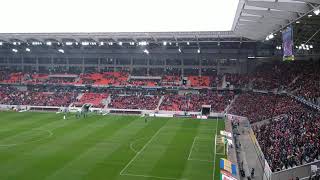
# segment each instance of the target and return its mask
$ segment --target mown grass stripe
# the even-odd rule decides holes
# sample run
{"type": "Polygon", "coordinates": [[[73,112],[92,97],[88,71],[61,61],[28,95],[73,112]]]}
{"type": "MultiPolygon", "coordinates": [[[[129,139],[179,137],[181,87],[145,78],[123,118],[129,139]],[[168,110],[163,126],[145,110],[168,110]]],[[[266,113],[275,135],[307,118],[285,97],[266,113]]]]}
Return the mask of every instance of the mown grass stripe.
{"type": "MultiPolygon", "coordinates": [[[[6,171],[8,176],[19,175],[19,171],[20,172],[26,169],[29,169],[29,171],[32,171],[32,164],[37,162],[40,159],[45,158],[55,153],[60,150],[64,149],[65,152],[68,149],[65,149],[66,145],[70,145],[74,141],[78,140],[90,133],[95,128],[91,128],[92,124],[96,123],[98,120],[91,120],[89,118],[85,120],[75,121],[76,122],[65,128],[59,128],[54,131],[54,136],[50,138],[47,142],[42,141],[35,144],[39,144],[36,146],[29,145],[28,151],[23,150],[22,149],[23,153],[11,154],[12,156],[5,162],[0,164],[0,170],[6,171]],[[20,162],[19,165],[15,163],[20,162]]],[[[103,121],[108,124],[115,121],[112,120],[110,121],[103,121]]],[[[0,177],[1,180],[1,176],[6,175],[0,173],[0,177]]],[[[103,122],[102,120],[98,122],[103,122]]],[[[2,153],[0,157],[2,158],[2,153]]],[[[42,166],[48,168],[50,167],[42,166]]],[[[25,146],[20,146],[23,147],[25,146]]]]}
{"type": "Polygon", "coordinates": [[[105,179],[107,173],[107,177],[111,179],[115,179],[118,177],[125,178],[129,178],[127,177],[119,176],[120,173],[125,167],[137,154],[130,149],[130,142],[131,142],[137,139],[141,139],[142,137],[146,137],[139,142],[140,146],[139,150],[141,150],[144,145],[148,142],[155,133],[167,123],[167,119],[151,119],[144,128],[139,131],[127,141],[123,142],[121,146],[115,150],[110,154],[104,158],[101,162],[97,164],[93,167],[91,169],[83,179],[105,179]]]}
{"type": "Polygon", "coordinates": [[[100,141],[94,145],[90,146],[88,150],[84,152],[75,159],[71,161],[67,164],[59,169],[51,175],[46,178],[46,180],[53,180],[58,177],[62,177],[65,179],[73,179],[74,176],[81,174],[81,176],[85,176],[91,168],[98,164],[102,163],[103,159],[110,155],[115,151],[119,151],[118,148],[128,141],[139,131],[144,128],[141,124],[142,119],[138,118],[132,119],[131,123],[130,123],[120,129],[119,130],[101,134],[100,133],[101,137],[99,137],[100,141]],[[85,163],[80,163],[84,161],[85,163]]]}
{"type": "Polygon", "coordinates": [[[188,120],[184,120],[180,127],[181,129],[178,128],[166,147],[166,151],[160,156],[157,162],[150,173],[151,175],[156,176],[161,176],[179,179],[182,175],[186,164],[188,160],[188,154],[193,142],[194,137],[196,136],[199,125],[199,120],[192,121],[188,120]],[[187,128],[187,127],[191,127],[194,129],[191,131],[185,132],[183,128],[187,128]]]}
{"type": "Polygon", "coordinates": [[[11,139],[14,141],[14,137],[19,136],[19,135],[28,131],[32,131],[32,130],[41,128],[41,127],[51,123],[55,123],[57,121],[56,117],[53,116],[49,114],[46,116],[42,116],[35,119],[33,118],[35,117],[27,117],[27,119],[26,121],[25,119],[23,124],[15,124],[15,126],[2,126],[1,124],[0,135],[0,145],[1,145],[5,142],[11,139]],[[29,122],[30,123],[25,123],[25,122],[29,122]]]}
{"type": "MultiPolygon", "coordinates": [[[[213,162],[206,162],[188,161],[187,157],[190,151],[193,139],[196,136],[205,139],[212,138],[215,133],[224,128],[224,123],[220,121],[216,131],[211,129],[215,127],[216,122],[213,120],[206,120],[171,118],[149,118],[148,124],[138,116],[102,116],[90,114],[87,119],[76,120],[74,115],[68,116],[66,120],[62,120],[62,114],[48,113],[13,113],[5,116],[10,117],[10,120],[3,120],[0,111],[0,127],[2,122],[18,134],[26,127],[31,128],[50,130],[55,134],[46,140],[7,148],[0,148],[0,180],[23,180],[27,179],[38,180],[49,180],[62,179],[75,180],[98,180],[102,179],[115,180],[142,180],[161,179],[165,178],[194,180],[203,179],[212,179],[213,162]],[[133,172],[130,176],[119,176],[120,172],[136,154],[129,146],[134,141],[134,150],[139,151],[145,146],[142,152],[126,171],[127,174],[133,172]],[[150,140],[161,127],[161,131],[148,143],[150,140]],[[26,120],[18,120],[24,118],[26,120]]],[[[207,157],[203,154],[199,154],[199,157],[207,157]]],[[[205,151],[199,151],[199,153],[208,153],[205,151]]],[[[203,141],[203,147],[207,147],[203,141]]],[[[217,154],[216,159],[221,158],[217,154]]]]}
{"type": "MultiPolygon", "coordinates": [[[[75,135],[79,137],[73,139],[67,143],[64,143],[62,146],[45,151],[42,158],[32,158],[29,163],[29,167],[22,170],[17,176],[12,176],[18,179],[28,176],[28,179],[44,179],[48,175],[54,173],[58,169],[62,167],[66,164],[79,156],[88,149],[93,146],[97,143],[103,139],[97,138],[90,138],[93,137],[98,136],[102,133],[113,133],[124,127],[129,124],[132,120],[127,120],[125,121],[119,121],[121,122],[114,121],[111,123],[105,123],[104,126],[94,126],[90,128],[82,127],[75,135]],[[29,171],[33,169],[42,169],[38,173],[30,174],[29,171]],[[82,142],[90,142],[89,145],[82,142]]],[[[97,124],[100,121],[96,121],[97,124]]],[[[59,139],[62,141],[64,139],[59,139]]]]}

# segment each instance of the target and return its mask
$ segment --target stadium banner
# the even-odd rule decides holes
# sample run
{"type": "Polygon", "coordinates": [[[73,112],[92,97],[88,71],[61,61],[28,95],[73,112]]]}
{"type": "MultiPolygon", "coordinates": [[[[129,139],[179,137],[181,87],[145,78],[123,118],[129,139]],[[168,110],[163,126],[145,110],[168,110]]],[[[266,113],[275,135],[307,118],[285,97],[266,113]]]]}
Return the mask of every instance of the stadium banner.
{"type": "Polygon", "coordinates": [[[220,133],[220,135],[226,136],[230,138],[232,137],[232,134],[229,132],[221,130],[220,133]]]}
{"type": "Polygon", "coordinates": [[[238,180],[236,178],[232,177],[233,176],[229,173],[223,170],[221,170],[220,173],[220,180],[238,180]]]}
{"type": "Polygon", "coordinates": [[[199,115],[198,114],[197,119],[208,119],[208,117],[204,115],[199,115]]]}
{"type": "Polygon", "coordinates": [[[231,114],[227,114],[226,117],[227,115],[228,120],[233,121],[237,121],[235,122],[240,121],[245,121],[249,120],[245,117],[231,114]]]}
{"type": "Polygon", "coordinates": [[[149,116],[154,117],[173,117],[173,114],[162,114],[154,113],[150,113],[149,116]]]}
{"type": "Polygon", "coordinates": [[[222,169],[226,171],[231,173],[232,175],[236,176],[237,174],[236,165],[234,164],[230,161],[226,159],[222,158],[220,160],[220,169],[222,169]]]}
{"type": "Polygon", "coordinates": [[[283,45],[282,43],[283,51],[283,60],[286,61],[290,60],[290,61],[294,60],[293,47],[293,29],[291,25],[284,29],[282,33],[282,37],[283,45]]]}

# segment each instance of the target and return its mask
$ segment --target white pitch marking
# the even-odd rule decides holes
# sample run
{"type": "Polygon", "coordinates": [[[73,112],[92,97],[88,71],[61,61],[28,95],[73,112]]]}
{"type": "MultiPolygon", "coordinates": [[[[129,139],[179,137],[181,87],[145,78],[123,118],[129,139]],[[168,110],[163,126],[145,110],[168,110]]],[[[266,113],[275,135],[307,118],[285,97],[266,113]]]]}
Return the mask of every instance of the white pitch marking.
{"type": "Polygon", "coordinates": [[[195,142],[197,138],[197,136],[195,137],[194,138],[190,151],[188,158],[189,161],[194,147],[195,142]]]}
{"type": "Polygon", "coordinates": [[[36,142],[49,138],[53,135],[52,131],[48,130],[38,129],[32,129],[28,130],[31,132],[34,131],[40,131],[47,132],[48,134],[48,136],[37,139],[32,141],[26,142],[17,143],[11,144],[0,144],[0,147],[8,147],[15,146],[23,144],[28,144],[36,142]]]}
{"type": "Polygon", "coordinates": [[[132,161],[128,161],[130,162],[120,171],[120,175],[123,175],[123,173],[130,165],[141,153],[146,148],[149,143],[150,145],[150,141],[151,143],[152,141],[159,133],[164,126],[160,128],[152,137],[142,148],[141,150],[137,152],[135,156],[130,160],[132,161]]]}
{"type": "Polygon", "coordinates": [[[145,175],[131,174],[121,174],[124,176],[134,176],[139,177],[152,178],[163,179],[176,180],[180,180],[177,178],[165,177],[157,176],[145,175]]]}
{"type": "Polygon", "coordinates": [[[206,128],[199,129],[193,128],[174,128],[168,127],[164,129],[167,130],[182,130],[180,129],[185,130],[191,130],[206,131],[213,132],[212,129],[206,128]]]}
{"type": "Polygon", "coordinates": [[[130,148],[133,152],[138,153],[139,151],[134,149],[133,145],[137,142],[138,142],[143,139],[147,139],[145,137],[144,138],[140,138],[135,140],[130,143],[130,148]]]}
{"type": "Polygon", "coordinates": [[[214,162],[209,160],[195,159],[187,159],[191,161],[195,161],[208,162],[214,162]]]}
{"type": "Polygon", "coordinates": [[[219,122],[218,123],[218,118],[215,120],[217,121],[216,126],[215,139],[214,152],[213,167],[213,180],[214,180],[215,176],[215,167],[216,153],[216,139],[217,133],[219,122]]]}

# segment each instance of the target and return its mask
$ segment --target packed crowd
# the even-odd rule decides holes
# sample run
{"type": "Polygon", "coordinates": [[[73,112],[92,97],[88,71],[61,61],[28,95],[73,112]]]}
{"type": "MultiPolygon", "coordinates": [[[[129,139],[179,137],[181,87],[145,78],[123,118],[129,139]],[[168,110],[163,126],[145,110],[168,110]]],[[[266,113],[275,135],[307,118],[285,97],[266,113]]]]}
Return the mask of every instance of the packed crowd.
{"type": "Polygon", "coordinates": [[[253,128],[260,146],[269,164],[272,171],[276,171],[310,162],[320,158],[319,154],[320,150],[320,113],[315,111],[291,98],[283,95],[252,93],[245,93],[238,97],[230,109],[230,113],[247,117],[251,123],[269,119],[261,125],[257,125],[253,124],[253,128]]]}
{"type": "Polygon", "coordinates": [[[308,62],[310,63],[305,63],[300,66],[303,70],[295,80],[294,83],[290,84],[289,89],[292,93],[307,100],[320,105],[320,62],[316,63],[314,63],[308,62]]]}
{"type": "Polygon", "coordinates": [[[0,104],[15,105],[23,105],[44,106],[67,106],[71,104],[76,99],[77,95],[76,93],[62,92],[41,92],[23,91],[10,87],[1,87],[0,100],[0,104]]]}
{"type": "Polygon", "coordinates": [[[236,99],[229,111],[229,113],[247,117],[251,123],[257,122],[268,119],[284,114],[288,113],[292,109],[299,108],[300,106],[296,101],[285,95],[276,95],[271,93],[267,94],[261,93],[243,93],[236,99]]]}
{"type": "Polygon", "coordinates": [[[226,74],[226,82],[229,83],[229,84],[234,86],[234,88],[243,88],[248,87],[250,81],[250,77],[249,75],[235,74],[228,74],[230,73],[226,74]]]}
{"type": "Polygon", "coordinates": [[[203,105],[207,105],[211,107],[211,111],[214,112],[223,112],[233,98],[233,92],[222,92],[220,93],[209,91],[205,92],[201,92],[200,94],[189,94],[179,95],[177,94],[165,95],[159,109],[161,110],[172,111],[186,111],[199,112],[203,109],[202,108],[203,105]]]}
{"type": "Polygon", "coordinates": [[[301,105],[301,107],[297,109],[293,109],[287,112],[287,116],[283,116],[282,118],[277,121],[274,120],[269,123],[265,124],[258,128],[255,128],[255,133],[258,141],[262,150],[263,151],[272,171],[277,171],[291,167],[297,166],[306,163],[312,162],[320,159],[320,114],[309,109],[301,105]]]}

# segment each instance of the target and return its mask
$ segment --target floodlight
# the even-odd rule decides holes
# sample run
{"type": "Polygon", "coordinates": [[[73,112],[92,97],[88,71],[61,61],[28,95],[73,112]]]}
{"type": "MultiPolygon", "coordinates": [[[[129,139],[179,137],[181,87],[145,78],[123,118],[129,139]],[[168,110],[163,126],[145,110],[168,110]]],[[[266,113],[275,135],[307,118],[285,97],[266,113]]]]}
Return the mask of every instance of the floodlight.
{"type": "Polygon", "coordinates": [[[197,51],[197,53],[200,53],[201,52],[200,47],[197,51]]]}
{"type": "Polygon", "coordinates": [[[165,42],[164,40],[163,45],[166,46],[167,44],[166,40],[165,42]]]}
{"type": "Polygon", "coordinates": [[[131,41],[133,42],[130,42],[130,45],[133,45],[131,46],[135,45],[135,42],[131,41]]]}
{"type": "Polygon", "coordinates": [[[274,37],[273,33],[272,35],[271,33],[268,37],[270,38],[268,39],[273,39],[274,37]]]}
{"type": "Polygon", "coordinates": [[[182,52],[180,47],[178,50],[180,53],[182,52]]]}
{"type": "Polygon", "coordinates": [[[320,9],[318,8],[313,11],[315,15],[319,15],[320,13],[320,9]]]}
{"type": "Polygon", "coordinates": [[[12,49],[13,52],[16,53],[19,51],[16,49],[12,49]]]}
{"type": "Polygon", "coordinates": [[[190,42],[188,40],[187,45],[190,45],[190,42]]]}
{"type": "Polygon", "coordinates": [[[147,54],[149,54],[149,52],[146,48],[143,52],[147,54]]]}
{"type": "Polygon", "coordinates": [[[123,43],[120,41],[119,43],[118,41],[118,45],[122,46],[123,43]]]}
{"type": "Polygon", "coordinates": [[[52,44],[52,42],[48,41],[47,40],[46,45],[51,46],[52,44]]]}
{"type": "Polygon", "coordinates": [[[89,45],[89,42],[85,41],[80,43],[82,44],[80,45],[87,46],[89,45]]]}
{"type": "Polygon", "coordinates": [[[296,24],[299,24],[300,22],[301,21],[296,21],[296,24]]]}
{"type": "Polygon", "coordinates": [[[309,14],[308,16],[309,18],[312,17],[312,14],[309,14]]]}
{"type": "Polygon", "coordinates": [[[64,53],[64,50],[62,49],[58,49],[58,52],[63,53],[64,53]]]}
{"type": "Polygon", "coordinates": [[[70,46],[74,43],[72,42],[66,42],[67,47],[68,46],[70,46]]]}
{"type": "Polygon", "coordinates": [[[24,49],[27,51],[25,52],[30,52],[32,50],[29,48],[24,49]]]}
{"type": "Polygon", "coordinates": [[[31,44],[35,46],[43,44],[41,42],[37,41],[33,41],[31,44]]]}
{"type": "Polygon", "coordinates": [[[309,48],[312,49],[313,47],[313,45],[310,45],[309,48]]]}
{"type": "Polygon", "coordinates": [[[142,41],[138,43],[140,46],[146,46],[148,43],[149,42],[143,41],[142,41]]]}
{"type": "Polygon", "coordinates": [[[0,46],[4,45],[3,44],[3,42],[0,42],[0,46]]]}

